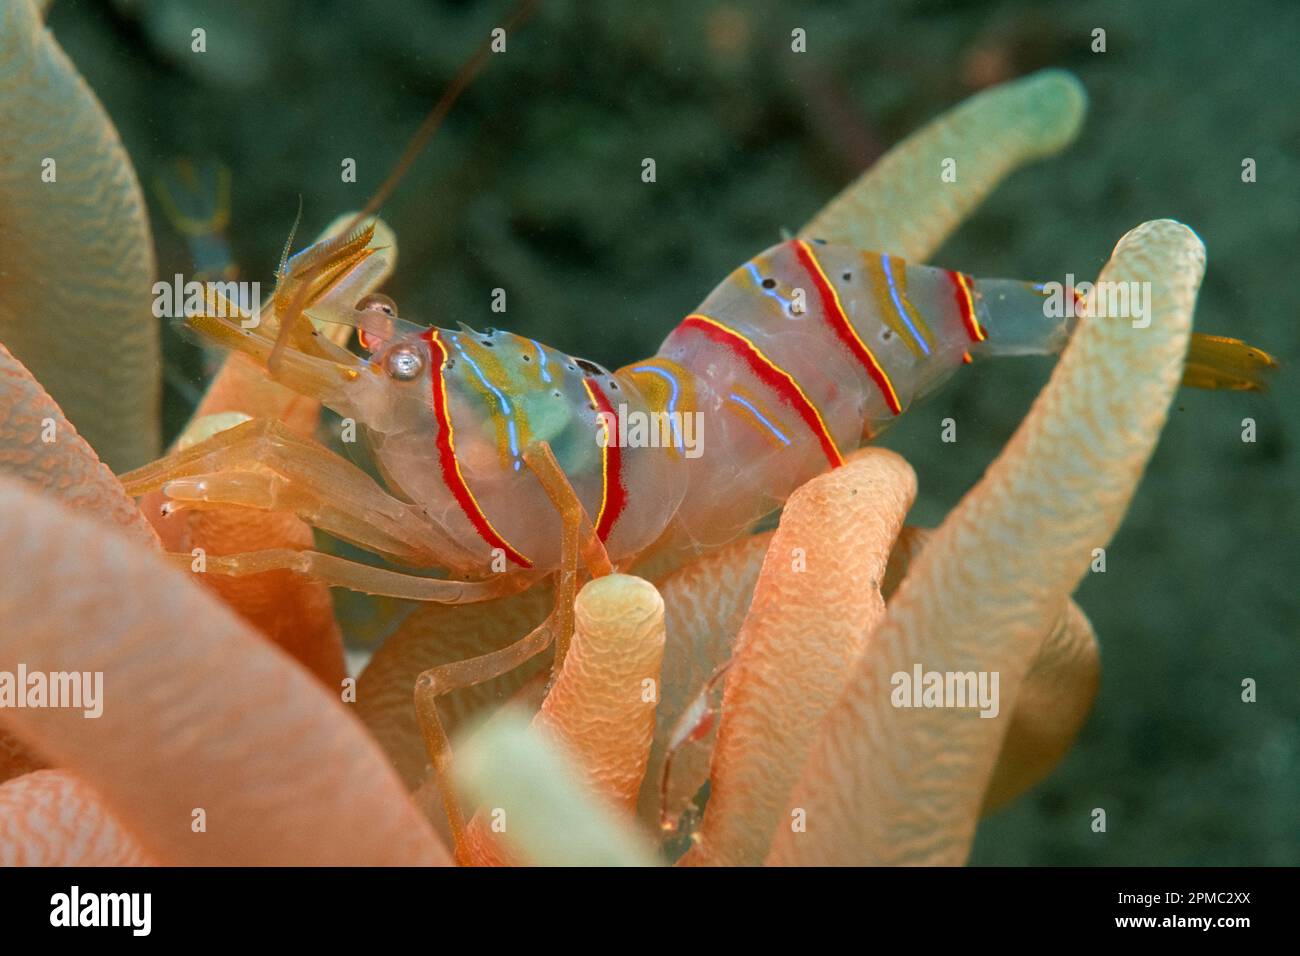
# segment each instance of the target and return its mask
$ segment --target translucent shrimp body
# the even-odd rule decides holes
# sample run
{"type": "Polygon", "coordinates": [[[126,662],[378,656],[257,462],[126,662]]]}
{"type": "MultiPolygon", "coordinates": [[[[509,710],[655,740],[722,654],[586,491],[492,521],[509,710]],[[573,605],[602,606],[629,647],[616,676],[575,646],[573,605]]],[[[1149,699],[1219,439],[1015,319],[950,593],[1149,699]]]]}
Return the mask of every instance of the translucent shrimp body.
{"type": "MultiPolygon", "coordinates": [[[[331,240],[290,260],[280,301],[302,298],[312,319],[356,325],[368,361],[334,345],[306,324],[291,330],[273,377],[363,426],[382,477],[395,498],[358,473],[347,479],[354,501],[336,503],[338,478],[318,452],[282,452],[298,486],[315,503],[299,505],[307,518],[334,515],[333,529],[405,563],[481,580],[517,572],[533,577],[558,569],[564,550],[564,517],[527,457],[546,444],[612,561],[625,566],[653,548],[696,550],[725,544],[782,503],[800,484],[837,465],[967,362],[982,356],[1058,353],[1089,303],[1075,291],[1015,280],[977,279],[952,270],[907,263],[899,257],[799,238],[778,244],[740,266],[670,333],[656,355],[613,372],[509,332],[420,328],[399,318],[385,296],[354,297],[365,274],[382,266],[364,231],[344,240],[331,240]]],[[[1273,360],[1237,340],[1194,336],[1186,383],[1207,387],[1259,388],[1273,360]]],[[[198,329],[271,365],[271,333],[208,315],[191,319],[198,329]]],[[[258,494],[227,480],[224,501],[270,507],[281,493],[273,482],[258,494]]],[[[202,499],[212,482],[168,486],[202,499]]]]}
{"type": "MultiPolygon", "coordinates": [[[[656,356],[611,372],[509,332],[412,328],[368,344],[376,349],[367,375],[326,403],[364,423],[385,481],[416,503],[460,548],[446,563],[455,569],[553,569],[560,559],[560,520],[523,458],[531,443],[548,442],[614,561],[626,561],[644,552],[672,527],[674,545],[711,546],[730,540],[780,504],[801,483],[833,466],[986,346],[989,320],[977,283],[959,272],[907,264],[897,257],[796,240],[773,247],[741,266],[669,335],[656,356]]],[[[1038,295],[1031,291],[1015,300],[1016,309],[1034,312],[1017,326],[1021,337],[1036,319],[1042,330],[1038,350],[1056,347],[1038,295]]]]}

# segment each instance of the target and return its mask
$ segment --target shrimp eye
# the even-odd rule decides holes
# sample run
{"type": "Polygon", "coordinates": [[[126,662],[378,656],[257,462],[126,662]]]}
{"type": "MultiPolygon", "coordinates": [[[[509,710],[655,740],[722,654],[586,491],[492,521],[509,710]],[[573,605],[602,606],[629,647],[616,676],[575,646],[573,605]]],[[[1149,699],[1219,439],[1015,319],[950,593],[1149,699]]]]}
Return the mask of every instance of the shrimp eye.
{"type": "Polygon", "coordinates": [[[410,346],[398,346],[387,355],[384,361],[384,367],[390,377],[402,381],[409,381],[419,377],[425,363],[423,357],[419,350],[410,346]]]}
{"type": "Polygon", "coordinates": [[[381,350],[386,342],[392,338],[397,314],[396,306],[392,299],[382,294],[374,293],[364,297],[356,303],[358,340],[360,344],[365,350],[373,353],[381,350]]]}
{"type": "Polygon", "coordinates": [[[377,293],[372,293],[362,298],[354,307],[357,311],[376,310],[384,313],[395,319],[398,314],[396,304],[390,297],[377,293]]]}

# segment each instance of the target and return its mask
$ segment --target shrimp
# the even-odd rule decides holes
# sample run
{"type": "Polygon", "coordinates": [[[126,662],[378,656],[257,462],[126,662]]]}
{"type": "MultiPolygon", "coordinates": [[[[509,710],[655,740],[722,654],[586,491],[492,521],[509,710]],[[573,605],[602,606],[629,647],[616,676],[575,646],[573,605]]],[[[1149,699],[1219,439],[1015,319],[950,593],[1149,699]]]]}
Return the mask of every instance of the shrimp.
{"type": "MultiPolygon", "coordinates": [[[[563,519],[526,460],[528,450],[547,444],[613,566],[627,567],[660,541],[695,549],[726,544],[780,505],[793,490],[875,436],[971,360],[1002,355],[1055,354],[1067,343],[1078,313],[1050,316],[1042,283],[977,279],[953,270],[910,264],[896,257],[801,239],[780,243],[740,266],[670,333],[655,356],[613,371],[508,331],[422,328],[404,320],[384,295],[348,301],[349,290],[364,281],[370,229],[351,236],[312,247],[290,260],[278,301],[316,282],[304,315],[318,321],[354,325],[367,359],[339,347],[304,322],[273,378],[362,426],[390,494],[340,457],[264,422],[249,422],[125,477],[134,494],[160,486],[173,501],[192,507],[218,503],[264,508],[291,507],[320,529],[403,564],[441,568],[477,583],[398,579],[323,557],[255,555],[224,557],[208,570],[245,574],[277,567],[320,571],[330,582],[398,597],[458,603],[502,594],[495,578],[532,580],[560,569],[563,519]]],[[[1234,340],[1203,336],[1196,345],[1193,384],[1262,388],[1260,372],[1272,359],[1234,340]]],[[[190,323],[209,338],[266,362],[273,344],[268,328],[244,329],[237,320],[207,313],[190,323]]]]}

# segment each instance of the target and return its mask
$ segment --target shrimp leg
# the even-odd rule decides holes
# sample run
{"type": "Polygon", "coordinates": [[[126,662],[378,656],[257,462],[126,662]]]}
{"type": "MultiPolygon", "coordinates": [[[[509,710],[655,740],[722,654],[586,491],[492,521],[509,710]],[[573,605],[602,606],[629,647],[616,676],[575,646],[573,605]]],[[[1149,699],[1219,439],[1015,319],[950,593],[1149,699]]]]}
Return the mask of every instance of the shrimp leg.
{"type": "Polygon", "coordinates": [[[419,509],[392,496],[364,471],[318,443],[298,435],[277,419],[265,418],[245,422],[120,477],[127,494],[137,497],[159,489],[183,507],[199,508],[205,505],[236,505],[264,510],[294,510],[300,517],[327,532],[394,559],[416,564],[424,557],[429,565],[437,547],[447,554],[447,537],[424,519],[419,509]]]}
{"type": "MultiPolygon", "coordinates": [[[[407,600],[454,604],[477,603],[511,595],[536,584],[537,578],[518,575],[500,575],[491,579],[464,581],[432,578],[385,569],[312,550],[268,549],[230,555],[205,557],[205,572],[241,576],[277,570],[287,570],[310,576],[330,586],[342,587],[370,594],[407,600]]],[[[189,566],[194,562],[190,554],[168,555],[179,564],[189,566]]]]}
{"type": "Polygon", "coordinates": [[[464,842],[465,816],[450,779],[451,746],[437,710],[437,698],[459,689],[491,680],[514,669],[555,642],[556,651],[551,680],[558,674],[573,633],[580,555],[593,577],[612,573],[612,565],[582,505],[547,443],[543,441],[525,450],[524,458],[562,518],[561,566],[557,574],[555,605],[547,620],[517,642],[492,653],[431,668],[418,676],[414,690],[416,712],[458,853],[464,842]]]}
{"type": "MultiPolygon", "coordinates": [[[[242,424],[121,477],[128,493],[137,496],[161,488],[170,496],[169,506],[197,508],[234,505],[265,510],[290,510],[314,526],[392,560],[413,565],[435,566],[438,554],[456,553],[455,545],[443,530],[426,519],[418,507],[391,496],[362,470],[317,443],[301,437],[274,419],[257,419],[242,424]]],[[[205,556],[205,572],[238,576],[283,568],[318,577],[331,585],[407,599],[453,603],[480,601],[519,591],[533,582],[515,575],[474,582],[439,580],[377,568],[318,552],[276,549],[221,556],[205,556]]],[[[190,565],[189,553],[174,556],[190,565]]]]}

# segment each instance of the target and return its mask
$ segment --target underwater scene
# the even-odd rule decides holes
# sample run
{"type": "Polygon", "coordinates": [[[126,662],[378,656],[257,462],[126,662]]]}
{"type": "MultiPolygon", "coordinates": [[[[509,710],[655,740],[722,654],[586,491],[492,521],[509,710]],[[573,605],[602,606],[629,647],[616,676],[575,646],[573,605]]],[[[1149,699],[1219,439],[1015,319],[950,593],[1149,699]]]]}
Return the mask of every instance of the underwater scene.
{"type": "Polygon", "coordinates": [[[1300,220],[1300,6],[1284,2],[662,0],[638,4],[547,0],[0,0],[0,866],[1293,866],[1300,861],[1300,329],[1293,292],[1300,220]]]}

